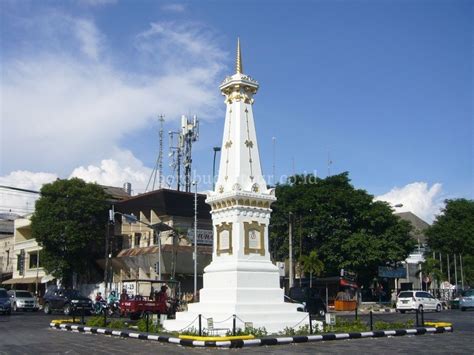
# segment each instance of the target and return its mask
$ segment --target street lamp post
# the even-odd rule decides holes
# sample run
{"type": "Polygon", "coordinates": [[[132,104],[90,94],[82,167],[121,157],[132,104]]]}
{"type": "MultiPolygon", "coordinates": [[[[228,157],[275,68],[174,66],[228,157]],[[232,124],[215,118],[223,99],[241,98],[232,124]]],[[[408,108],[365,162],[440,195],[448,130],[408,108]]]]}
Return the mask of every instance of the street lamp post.
{"type": "Polygon", "coordinates": [[[194,261],[194,299],[196,302],[197,298],[197,214],[198,208],[197,199],[197,182],[193,180],[193,185],[195,186],[194,201],[194,253],[193,257],[194,261]]]}
{"type": "Polygon", "coordinates": [[[221,150],[221,148],[219,147],[213,147],[214,154],[213,163],[213,175],[212,177],[213,181],[212,185],[213,187],[213,191],[215,188],[215,170],[216,156],[217,152],[220,152],[221,150]]]}
{"type": "Polygon", "coordinates": [[[293,257],[292,238],[292,212],[289,212],[289,288],[293,287],[293,257]]]}

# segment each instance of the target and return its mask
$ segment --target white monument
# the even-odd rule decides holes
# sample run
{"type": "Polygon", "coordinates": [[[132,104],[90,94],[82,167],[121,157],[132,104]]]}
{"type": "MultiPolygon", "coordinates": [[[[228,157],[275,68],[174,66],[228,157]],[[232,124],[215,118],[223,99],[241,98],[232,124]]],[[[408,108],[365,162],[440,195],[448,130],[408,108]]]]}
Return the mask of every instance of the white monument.
{"type": "Polygon", "coordinates": [[[227,328],[232,329],[233,315],[237,316],[237,328],[244,328],[244,322],[251,322],[254,328],[265,327],[269,333],[281,331],[286,327],[299,327],[308,324],[307,313],[296,311],[297,305],[284,302],[284,291],[280,287],[279,270],[270,260],[268,240],[268,228],[271,211],[270,206],[276,199],[273,189],[268,189],[262,174],[252,108],[253,98],[259,87],[258,82],[243,73],[239,41],[237,47],[236,73],[225,79],[220,88],[227,106],[218,179],[215,190],[208,194],[207,203],[211,205],[214,238],[212,263],[205,268],[203,278],[203,287],[200,291],[200,302],[189,304],[187,312],[177,312],[175,320],[164,321],[164,328],[171,331],[180,330],[191,324],[197,329],[197,317],[200,313],[203,318],[202,324],[205,329],[207,324],[204,318],[213,318],[214,328],[227,328]]]}

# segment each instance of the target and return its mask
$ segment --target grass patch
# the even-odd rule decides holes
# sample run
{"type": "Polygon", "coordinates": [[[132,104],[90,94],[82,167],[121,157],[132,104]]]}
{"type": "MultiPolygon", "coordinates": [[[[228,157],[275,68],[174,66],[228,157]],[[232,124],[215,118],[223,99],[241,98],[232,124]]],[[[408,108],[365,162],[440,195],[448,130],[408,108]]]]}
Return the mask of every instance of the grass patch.
{"type": "Polygon", "coordinates": [[[87,326],[94,327],[104,327],[106,326],[105,321],[103,316],[96,316],[88,319],[87,318],[86,324],[87,326]]]}

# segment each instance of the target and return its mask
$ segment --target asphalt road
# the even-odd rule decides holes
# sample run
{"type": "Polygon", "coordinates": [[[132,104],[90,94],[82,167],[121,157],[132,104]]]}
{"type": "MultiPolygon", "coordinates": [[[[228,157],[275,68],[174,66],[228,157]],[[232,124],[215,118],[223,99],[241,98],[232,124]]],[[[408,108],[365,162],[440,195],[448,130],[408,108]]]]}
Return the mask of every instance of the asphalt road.
{"type": "MultiPolygon", "coordinates": [[[[335,354],[342,353],[390,354],[474,354],[474,310],[463,312],[456,310],[450,310],[439,313],[429,313],[425,314],[425,320],[448,321],[454,324],[454,333],[430,335],[345,340],[260,347],[255,347],[239,349],[186,348],[175,345],[155,342],[98,335],[75,333],[50,329],[49,324],[52,319],[63,318],[59,315],[45,315],[41,313],[18,313],[11,316],[0,316],[0,354],[130,354],[148,354],[153,353],[172,354],[195,353],[203,354],[212,353],[286,354],[335,354]]],[[[414,314],[376,314],[373,320],[396,321],[414,319],[414,314]]]]}

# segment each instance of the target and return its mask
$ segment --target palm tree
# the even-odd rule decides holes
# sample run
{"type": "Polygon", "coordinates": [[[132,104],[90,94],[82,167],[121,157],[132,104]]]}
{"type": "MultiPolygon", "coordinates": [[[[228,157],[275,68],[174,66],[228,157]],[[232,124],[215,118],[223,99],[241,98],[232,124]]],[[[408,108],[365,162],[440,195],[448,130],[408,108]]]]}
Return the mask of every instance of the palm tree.
{"type": "Polygon", "coordinates": [[[309,255],[302,255],[299,259],[299,263],[301,264],[301,268],[304,273],[308,272],[310,275],[310,289],[312,286],[312,277],[314,273],[318,277],[322,272],[324,270],[324,266],[323,262],[319,259],[318,254],[316,250],[312,250],[309,255]]]}

